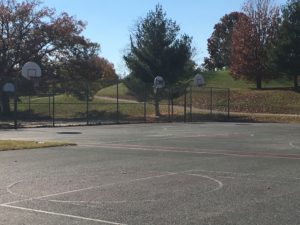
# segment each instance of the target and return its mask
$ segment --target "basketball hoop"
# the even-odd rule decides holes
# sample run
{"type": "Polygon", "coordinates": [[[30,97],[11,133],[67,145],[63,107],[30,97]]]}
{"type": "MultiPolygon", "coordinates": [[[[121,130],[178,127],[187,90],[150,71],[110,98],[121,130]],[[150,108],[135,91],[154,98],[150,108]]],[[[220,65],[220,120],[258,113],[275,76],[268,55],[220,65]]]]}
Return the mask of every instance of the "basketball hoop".
{"type": "Polygon", "coordinates": [[[22,68],[22,75],[25,79],[33,81],[34,86],[35,88],[39,86],[39,80],[41,76],[42,75],[40,66],[34,62],[26,62],[22,68]]]}
{"type": "Polygon", "coordinates": [[[15,85],[12,83],[8,82],[4,84],[2,88],[3,91],[9,93],[14,93],[16,89],[15,85]]]}
{"type": "Polygon", "coordinates": [[[205,85],[205,81],[203,75],[199,74],[197,74],[194,78],[194,83],[197,87],[201,87],[205,85]]]}
{"type": "Polygon", "coordinates": [[[159,88],[160,89],[161,89],[165,87],[165,82],[163,78],[164,77],[158,76],[156,78],[155,76],[153,88],[154,88],[154,94],[156,94],[159,88]]]}

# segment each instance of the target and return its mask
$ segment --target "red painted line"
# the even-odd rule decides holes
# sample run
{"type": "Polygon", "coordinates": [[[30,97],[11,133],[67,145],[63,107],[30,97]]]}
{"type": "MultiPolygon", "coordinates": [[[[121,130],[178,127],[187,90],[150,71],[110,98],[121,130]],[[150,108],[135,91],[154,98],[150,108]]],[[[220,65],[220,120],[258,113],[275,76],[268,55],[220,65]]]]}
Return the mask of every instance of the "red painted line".
{"type": "Polygon", "coordinates": [[[176,147],[156,146],[139,145],[109,144],[103,144],[99,145],[87,145],[89,146],[93,146],[109,148],[116,149],[129,149],[136,150],[151,151],[172,152],[189,153],[200,154],[221,155],[229,156],[244,157],[256,157],[277,158],[281,158],[295,160],[300,160],[300,155],[298,154],[289,154],[279,153],[257,152],[241,152],[229,150],[204,149],[192,148],[180,148],[176,147]]]}
{"type": "MultiPolygon", "coordinates": [[[[252,135],[240,134],[229,134],[221,135],[223,134],[215,135],[203,135],[199,134],[201,135],[192,135],[182,136],[182,138],[209,138],[207,139],[212,138],[224,139],[229,138],[244,138],[249,137],[252,135]]],[[[177,138],[179,137],[174,137],[177,138]]]]}

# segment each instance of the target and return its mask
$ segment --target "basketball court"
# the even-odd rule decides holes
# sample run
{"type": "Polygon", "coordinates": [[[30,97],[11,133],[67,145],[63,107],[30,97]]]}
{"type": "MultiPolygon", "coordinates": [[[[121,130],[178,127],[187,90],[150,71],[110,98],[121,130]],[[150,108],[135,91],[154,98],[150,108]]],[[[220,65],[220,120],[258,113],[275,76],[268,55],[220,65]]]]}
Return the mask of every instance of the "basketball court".
{"type": "Polygon", "coordinates": [[[22,224],[41,225],[74,224],[130,224],[134,225],[149,224],[154,225],[229,224],[273,224],[300,224],[300,126],[291,124],[199,123],[187,124],[179,123],[167,124],[152,124],[49,128],[42,128],[18,130],[0,130],[0,139],[16,139],[41,141],[56,140],[75,142],[77,146],[70,147],[0,152],[0,223],[13,225],[22,224]]]}

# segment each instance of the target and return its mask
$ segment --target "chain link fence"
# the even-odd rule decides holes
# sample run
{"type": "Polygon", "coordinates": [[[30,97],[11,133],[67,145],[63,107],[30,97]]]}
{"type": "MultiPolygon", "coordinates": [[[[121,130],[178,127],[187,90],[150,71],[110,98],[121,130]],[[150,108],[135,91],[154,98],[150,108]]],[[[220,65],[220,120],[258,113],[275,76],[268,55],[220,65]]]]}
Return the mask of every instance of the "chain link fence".
{"type": "Polygon", "coordinates": [[[1,111],[0,120],[0,126],[6,128],[34,127],[49,126],[86,125],[108,124],[131,123],[170,122],[200,122],[206,120],[224,120],[229,118],[230,114],[230,94],[229,89],[211,88],[204,87],[200,88],[185,85],[179,86],[168,86],[154,93],[153,84],[140,83],[133,85],[125,81],[115,80],[108,80],[96,82],[90,82],[82,80],[53,80],[52,82],[35,86],[31,85],[26,88],[20,88],[13,94],[9,94],[9,112],[6,114],[1,111]]]}

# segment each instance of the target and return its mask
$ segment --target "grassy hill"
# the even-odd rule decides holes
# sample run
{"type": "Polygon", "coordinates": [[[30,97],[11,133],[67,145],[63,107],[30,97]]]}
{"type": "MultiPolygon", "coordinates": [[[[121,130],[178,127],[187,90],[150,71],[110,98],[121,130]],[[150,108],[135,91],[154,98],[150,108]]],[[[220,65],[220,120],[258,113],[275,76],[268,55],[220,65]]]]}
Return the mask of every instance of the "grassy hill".
{"type": "MultiPolygon", "coordinates": [[[[206,87],[226,88],[230,88],[230,108],[231,112],[239,112],[251,114],[264,114],[264,119],[266,118],[266,114],[285,114],[300,115],[300,93],[294,91],[292,87],[293,85],[292,81],[285,79],[278,79],[267,83],[263,83],[263,90],[256,90],[255,83],[248,82],[243,80],[234,80],[230,75],[228,71],[217,71],[215,72],[206,72],[204,75],[206,82],[206,87]]],[[[101,89],[96,95],[100,96],[116,97],[116,85],[101,89]]],[[[197,94],[197,91],[193,96],[193,102],[201,108],[201,104],[198,105],[197,102],[207,102],[207,94],[202,94],[206,91],[202,91],[197,94]]],[[[124,84],[119,84],[119,92],[120,98],[129,99],[134,99],[134,97],[130,96],[129,92],[124,84]]],[[[175,102],[182,105],[183,103],[183,97],[179,97],[175,102]]],[[[271,121],[277,122],[276,117],[273,116],[271,121]]],[[[278,121],[285,121],[281,117],[278,121]]],[[[300,118],[295,120],[300,122],[300,118]]],[[[287,121],[293,121],[296,119],[288,120],[287,121]]]]}
{"type": "MultiPolygon", "coordinates": [[[[255,89],[256,87],[254,82],[250,82],[242,80],[236,80],[231,77],[228,71],[216,71],[214,72],[208,72],[204,73],[205,80],[206,82],[206,86],[213,87],[225,88],[236,89],[255,89]]],[[[262,87],[265,88],[288,88],[293,86],[293,82],[289,80],[282,78],[283,79],[278,79],[273,81],[267,82],[263,82],[262,87]]]]}
{"type": "MultiPolygon", "coordinates": [[[[264,90],[256,90],[254,84],[241,80],[236,81],[225,71],[204,73],[206,81],[206,87],[202,88],[194,88],[192,96],[193,113],[206,113],[209,120],[210,105],[210,87],[222,88],[224,89],[213,89],[213,107],[214,113],[222,112],[226,112],[228,103],[227,98],[228,92],[225,88],[230,88],[230,111],[232,116],[238,118],[246,118],[250,121],[277,122],[300,122],[300,93],[294,91],[291,87],[293,82],[286,80],[278,80],[268,83],[263,84],[264,90]]],[[[80,100],[70,95],[63,94],[55,96],[55,119],[61,119],[66,118],[71,119],[85,119],[87,107],[91,118],[107,118],[111,120],[116,119],[116,103],[117,85],[112,85],[98,91],[94,99],[90,102],[88,106],[84,100],[80,100]]],[[[52,98],[35,96],[31,96],[30,103],[28,97],[25,96],[20,98],[20,102],[18,108],[21,111],[19,116],[28,116],[32,118],[51,118],[53,109],[52,104],[52,98]]],[[[143,118],[144,112],[144,103],[136,104],[138,96],[133,96],[124,84],[120,82],[119,87],[119,100],[120,104],[119,109],[123,117],[132,118],[143,118]]],[[[174,101],[175,116],[183,115],[184,96],[178,96],[174,101]]],[[[147,105],[147,116],[154,116],[154,108],[153,103],[150,99],[147,105]]],[[[167,114],[168,110],[167,100],[166,99],[161,102],[161,111],[167,114]]]]}
{"type": "MultiPolygon", "coordinates": [[[[233,79],[230,75],[228,71],[217,71],[213,72],[206,72],[205,71],[204,76],[206,83],[206,87],[228,88],[233,89],[250,89],[252,90],[256,88],[255,84],[256,83],[243,80],[237,80],[233,79]]],[[[264,90],[265,89],[288,89],[292,87],[293,87],[293,82],[284,78],[279,79],[268,82],[263,82],[262,86],[264,90]]],[[[110,97],[116,96],[116,92],[117,86],[113,85],[111,86],[100,90],[96,95],[103,96],[112,96],[110,97]]],[[[124,96],[128,95],[128,91],[126,87],[123,83],[119,83],[119,92],[120,96],[124,96]]]]}
{"type": "Polygon", "coordinates": [[[223,87],[231,89],[230,102],[231,100],[231,111],[239,112],[258,113],[290,114],[300,114],[300,93],[293,90],[293,82],[284,78],[275,80],[267,83],[264,81],[262,90],[256,90],[255,84],[242,80],[234,80],[230,75],[228,71],[217,71],[204,74],[207,81],[207,86],[216,87],[223,87]]]}

